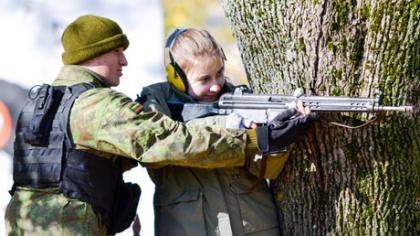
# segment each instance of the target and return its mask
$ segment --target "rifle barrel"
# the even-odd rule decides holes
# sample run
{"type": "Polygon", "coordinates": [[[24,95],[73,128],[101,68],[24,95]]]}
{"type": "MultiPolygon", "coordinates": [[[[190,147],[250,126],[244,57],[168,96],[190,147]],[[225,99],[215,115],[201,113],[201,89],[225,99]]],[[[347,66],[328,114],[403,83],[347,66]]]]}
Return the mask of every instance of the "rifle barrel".
{"type": "Polygon", "coordinates": [[[380,106],[376,107],[375,111],[388,111],[405,112],[411,112],[413,111],[413,107],[411,106],[395,106],[397,107],[391,106],[380,106]]]}

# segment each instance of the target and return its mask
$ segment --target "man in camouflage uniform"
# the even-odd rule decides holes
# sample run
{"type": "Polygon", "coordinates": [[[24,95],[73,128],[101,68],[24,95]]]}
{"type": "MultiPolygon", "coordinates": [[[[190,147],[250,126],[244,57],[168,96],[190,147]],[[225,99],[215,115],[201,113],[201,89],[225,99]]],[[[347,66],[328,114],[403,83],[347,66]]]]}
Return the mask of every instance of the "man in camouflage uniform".
{"type": "MultiPolygon", "coordinates": [[[[33,138],[30,129],[39,127],[23,126],[17,128],[17,138],[15,143],[13,196],[8,205],[5,216],[7,235],[107,235],[115,217],[109,222],[108,208],[103,209],[92,200],[91,195],[101,201],[105,198],[114,202],[124,203],[113,198],[115,192],[122,193],[120,188],[111,193],[105,191],[109,185],[118,185],[115,177],[109,176],[95,163],[100,163],[116,173],[121,178],[121,173],[131,168],[138,162],[159,166],[164,165],[210,168],[244,166],[247,161],[246,154],[251,156],[257,152],[257,140],[272,148],[281,134],[273,126],[264,135],[252,130],[248,131],[186,125],[172,121],[169,117],[157,112],[144,112],[141,105],[132,101],[126,96],[109,88],[118,85],[123,68],[128,64],[123,52],[130,44],[118,24],[107,18],[90,15],[86,15],[78,18],[67,27],[62,36],[64,66],[51,87],[43,86],[41,88],[65,88],[62,101],[68,101],[78,85],[90,85],[69,105],[59,105],[52,120],[52,130],[60,130],[55,122],[69,122],[57,137],[68,136],[64,141],[55,141],[53,132],[48,133],[49,141],[44,145],[34,144],[27,140],[38,141],[42,136],[33,138]],[[43,176],[47,179],[57,172],[60,179],[53,185],[37,182],[43,176]],[[51,157],[48,152],[37,152],[37,150],[67,150],[63,156],[51,157]],[[68,110],[69,117],[58,118],[59,112],[68,110]],[[51,147],[51,143],[61,143],[58,147],[51,147]],[[79,191],[82,185],[87,192],[79,191]],[[42,171],[33,171],[34,166],[42,171]],[[62,168],[61,172],[53,168],[62,168]],[[100,189],[100,193],[91,190],[100,189]],[[95,177],[95,172],[102,173],[95,177]],[[72,152],[78,155],[71,156],[72,152]]],[[[34,110],[23,112],[21,122],[25,124],[37,123],[37,105],[34,110]]],[[[36,100],[47,101],[40,98],[38,93],[36,100]]],[[[44,117],[49,112],[43,112],[40,117],[44,117]]]]}
{"type": "MultiPolygon", "coordinates": [[[[155,219],[155,235],[191,236],[196,235],[219,236],[244,235],[272,236],[280,235],[279,220],[274,202],[269,187],[264,179],[259,179],[260,173],[259,165],[255,165],[250,160],[250,165],[246,167],[219,166],[224,168],[190,168],[194,166],[181,166],[168,164],[164,166],[158,166],[147,164],[148,172],[156,187],[154,199],[155,219]]],[[[168,62],[167,67],[167,82],[154,84],[143,88],[142,93],[139,100],[144,101],[144,109],[161,112],[175,119],[180,117],[178,106],[185,103],[215,102],[222,93],[233,92],[235,87],[224,79],[224,53],[213,37],[205,30],[191,29],[178,29],[170,35],[166,44],[168,62]]],[[[302,106],[298,106],[300,112],[292,109],[280,114],[278,118],[283,117],[280,128],[286,135],[283,141],[278,140],[281,145],[285,146],[296,141],[304,134],[314,114],[302,106]],[[294,119],[289,119],[292,115],[296,115],[294,119]]],[[[251,124],[237,114],[233,113],[229,115],[216,115],[193,119],[187,124],[215,125],[221,127],[240,128],[252,128],[251,124]]],[[[276,178],[288,157],[287,152],[267,155],[267,171],[264,177],[272,179],[276,178]]]]}

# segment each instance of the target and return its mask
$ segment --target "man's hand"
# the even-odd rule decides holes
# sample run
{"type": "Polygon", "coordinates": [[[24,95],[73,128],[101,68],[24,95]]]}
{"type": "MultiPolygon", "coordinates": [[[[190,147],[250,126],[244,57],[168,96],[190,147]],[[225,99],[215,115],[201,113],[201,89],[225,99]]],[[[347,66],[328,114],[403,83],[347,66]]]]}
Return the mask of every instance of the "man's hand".
{"type": "Polygon", "coordinates": [[[251,120],[247,119],[236,113],[232,113],[228,115],[226,119],[226,128],[245,129],[255,128],[258,126],[251,120]]]}

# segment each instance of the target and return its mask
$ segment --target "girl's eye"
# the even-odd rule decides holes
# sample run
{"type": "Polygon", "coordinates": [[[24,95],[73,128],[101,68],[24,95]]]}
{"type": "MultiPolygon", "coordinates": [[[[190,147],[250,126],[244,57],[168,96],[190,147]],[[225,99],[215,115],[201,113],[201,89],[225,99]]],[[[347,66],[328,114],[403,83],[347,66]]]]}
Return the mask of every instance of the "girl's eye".
{"type": "Polygon", "coordinates": [[[207,82],[210,78],[209,76],[203,76],[205,77],[201,77],[199,80],[200,84],[201,82],[202,84],[207,82]]]}
{"type": "Polygon", "coordinates": [[[224,66],[222,66],[217,73],[218,77],[219,76],[224,74],[224,66]]]}
{"type": "Polygon", "coordinates": [[[217,78],[223,77],[224,73],[224,69],[222,69],[218,71],[216,75],[217,78]]]}

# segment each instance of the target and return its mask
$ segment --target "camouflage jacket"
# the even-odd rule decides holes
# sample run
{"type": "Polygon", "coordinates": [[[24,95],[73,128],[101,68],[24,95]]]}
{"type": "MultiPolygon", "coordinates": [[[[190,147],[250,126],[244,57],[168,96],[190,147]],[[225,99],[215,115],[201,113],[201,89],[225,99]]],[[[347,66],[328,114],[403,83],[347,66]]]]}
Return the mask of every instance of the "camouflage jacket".
{"type": "MultiPolygon", "coordinates": [[[[184,167],[169,165],[159,169],[149,165],[148,172],[156,186],[154,199],[156,235],[206,235],[210,236],[217,235],[279,235],[279,223],[273,199],[267,185],[262,184],[253,192],[249,191],[258,179],[243,167],[229,167],[208,169],[184,167]]],[[[197,102],[189,96],[176,90],[167,83],[159,83],[144,88],[140,98],[145,100],[144,109],[148,110],[159,111],[170,116],[171,112],[167,105],[167,100],[175,100],[183,102],[197,102]]],[[[221,127],[225,127],[226,116],[211,116],[190,121],[190,123],[198,123],[204,125],[217,125],[221,127]]],[[[226,92],[232,90],[232,85],[228,84],[222,89],[226,92]]]]}
{"type": "MultiPolygon", "coordinates": [[[[70,117],[70,132],[75,148],[94,153],[105,158],[114,159],[118,156],[125,157],[124,168],[126,170],[132,167],[131,160],[135,160],[142,163],[154,163],[158,165],[165,165],[188,166],[210,168],[222,166],[243,166],[245,161],[246,132],[238,130],[227,130],[216,127],[200,127],[192,125],[185,125],[173,121],[168,117],[162,114],[154,112],[144,112],[140,104],[134,102],[126,96],[107,87],[98,74],[79,66],[64,66],[53,84],[57,86],[63,85],[68,86],[82,82],[93,83],[96,87],[81,94],[72,107],[70,117]]],[[[101,225],[91,206],[85,202],[65,197],[55,189],[35,189],[18,187],[8,205],[6,213],[6,225],[7,233],[13,235],[29,234],[34,235],[106,235],[105,225],[101,225]]]]}

